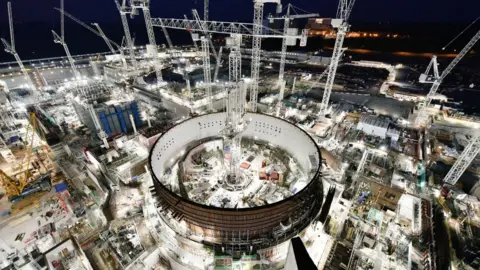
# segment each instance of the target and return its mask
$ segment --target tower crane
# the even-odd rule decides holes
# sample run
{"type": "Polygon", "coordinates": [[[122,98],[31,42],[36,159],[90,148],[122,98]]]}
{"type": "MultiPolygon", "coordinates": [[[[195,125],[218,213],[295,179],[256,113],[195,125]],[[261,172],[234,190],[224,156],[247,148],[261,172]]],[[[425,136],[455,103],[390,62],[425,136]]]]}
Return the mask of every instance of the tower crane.
{"type": "MultiPolygon", "coordinates": [[[[70,53],[69,49],[65,41],[64,20],[64,13],[60,11],[61,15],[60,14],[61,22],[61,33],[60,37],[54,30],[51,30],[54,38],[54,42],[62,45],[65,51],[68,60],[75,78],[80,80],[81,76],[80,73],[77,69],[75,65],[74,60],[70,53]]],[[[63,11],[64,9],[64,0],[60,0],[60,10],[63,11]]]]}
{"type": "Polygon", "coordinates": [[[1,40],[4,45],[5,49],[6,52],[14,56],[22,72],[26,79],[29,86],[32,90],[37,90],[32,80],[23,64],[23,63],[18,54],[16,51],[15,45],[14,32],[13,17],[12,13],[11,2],[7,2],[8,16],[9,23],[10,37],[10,44],[4,39],[2,38],[1,40]]]}
{"type": "MultiPolygon", "coordinates": [[[[439,77],[434,78],[432,86],[428,94],[427,95],[426,100],[424,104],[420,104],[418,109],[418,113],[415,119],[415,126],[420,126],[422,123],[423,116],[427,107],[429,106],[433,98],[436,94],[442,82],[445,78],[453,69],[459,62],[470,50],[476,43],[480,38],[480,31],[478,31],[467,44],[462,50],[443,71],[439,77]]],[[[433,65],[434,69],[434,74],[435,72],[436,58],[433,58],[429,66],[433,65]]],[[[425,80],[428,73],[421,75],[420,81],[425,80]]],[[[427,68],[427,72],[429,72],[429,68],[427,68]]]]}
{"type": "MultiPolygon", "coordinates": [[[[150,43],[146,51],[151,53],[154,63],[154,67],[157,79],[157,84],[164,80],[162,78],[160,58],[158,56],[158,50],[155,35],[153,29],[152,23],[149,6],[150,4],[150,0],[130,0],[130,2],[132,9],[138,9],[138,8],[142,9],[147,30],[148,38],[150,43]]],[[[162,29],[166,29],[163,26],[162,29]]]]}
{"type": "Polygon", "coordinates": [[[351,12],[355,2],[355,0],[340,0],[339,5],[337,11],[337,19],[332,19],[332,26],[337,29],[336,38],[335,44],[330,63],[328,69],[328,73],[320,109],[320,116],[325,116],[327,112],[329,102],[331,93],[333,86],[336,73],[340,59],[344,52],[343,45],[344,39],[346,34],[349,30],[348,18],[349,18],[351,12]]]}
{"type": "Polygon", "coordinates": [[[227,45],[231,46],[230,47],[229,62],[229,81],[232,83],[237,83],[240,81],[241,77],[241,53],[240,48],[242,40],[242,35],[238,34],[232,34],[227,40],[227,45]]]}
{"type": "Polygon", "coordinates": [[[265,3],[273,3],[277,4],[277,13],[281,12],[281,5],[280,0],[254,0],[254,4],[253,33],[254,35],[252,39],[252,51],[251,72],[252,86],[251,84],[250,98],[251,106],[250,108],[253,113],[257,111],[258,85],[260,68],[261,46],[261,37],[258,35],[261,34],[263,17],[263,9],[265,3]]]}
{"type": "Polygon", "coordinates": [[[131,61],[134,68],[137,66],[135,55],[134,47],[131,34],[130,31],[126,14],[132,14],[132,12],[134,12],[131,7],[128,7],[127,3],[126,5],[126,0],[122,0],[122,5],[120,5],[119,0],[114,0],[121,17],[122,24],[124,29],[126,41],[131,61]]]}
{"type": "Polygon", "coordinates": [[[209,44],[208,39],[206,36],[202,36],[201,39],[201,46],[202,50],[204,78],[204,82],[206,86],[205,88],[207,93],[208,107],[209,110],[213,110],[212,90],[211,79],[210,59],[209,44]]]}
{"type": "Polygon", "coordinates": [[[296,19],[303,18],[318,17],[319,15],[318,13],[308,14],[301,14],[289,15],[292,7],[294,10],[294,6],[288,3],[287,7],[287,11],[285,15],[281,17],[275,17],[270,16],[267,18],[271,21],[276,20],[284,20],[284,25],[283,32],[285,36],[282,41],[281,57],[280,61],[279,72],[279,77],[278,82],[281,88],[280,92],[283,93],[285,85],[284,78],[284,74],[286,59],[287,46],[294,45],[295,39],[291,44],[289,39],[285,38],[288,34],[290,24],[291,20],[296,19]]]}

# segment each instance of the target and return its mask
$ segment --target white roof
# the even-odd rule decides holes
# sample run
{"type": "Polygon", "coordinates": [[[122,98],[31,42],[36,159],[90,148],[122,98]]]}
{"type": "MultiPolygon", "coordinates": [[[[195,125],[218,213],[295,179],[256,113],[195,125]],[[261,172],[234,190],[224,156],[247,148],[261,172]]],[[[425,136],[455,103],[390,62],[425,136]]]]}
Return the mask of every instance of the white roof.
{"type": "Polygon", "coordinates": [[[360,123],[366,124],[378,127],[385,128],[385,129],[388,128],[388,127],[390,123],[391,122],[386,119],[380,118],[376,116],[372,115],[363,114],[360,119],[360,123]]]}

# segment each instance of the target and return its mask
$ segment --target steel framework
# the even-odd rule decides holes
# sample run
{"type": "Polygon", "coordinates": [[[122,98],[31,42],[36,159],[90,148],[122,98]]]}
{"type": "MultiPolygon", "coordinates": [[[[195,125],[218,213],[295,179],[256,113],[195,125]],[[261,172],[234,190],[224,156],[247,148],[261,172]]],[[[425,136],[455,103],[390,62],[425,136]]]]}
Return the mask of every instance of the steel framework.
{"type": "Polygon", "coordinates": [[[241,41],[241,35],[237,34],[233,34],[231,35],[230,39],[232,43],[230,46],[229,63],[229,81],[233,83],[238,83],[241,78],[241,53],[240,49],[241,41]]]}
{"type": "MultiPolygon", "coordinates": [[[[138,8],[142,9],[146,26],[147,32],[148,37],[151,49],[152,57],[154,62],[154,66],[155,72],[157,79],[157,83],[163,81],[161,70],[161,64],[160,60],[158,56],[158,50],[155,36],[151,19],[149,4],[150,6],[150,0],[145,0],[135,1],[131,0],[131,5],[133,9],[138,9],[138,8]]],[[[163,26],[162,29],[166,29],[163,26]]],[[[166,36],[168,36],[167,32],[166,36]]]]}
{"type": "Polygon", "coordinates": [[[320,110],[320,116],[324,116],[327,112],[331,93],[333,86],[336,73],[340,59],[344,52],[343,45],[344,40],[345,36],[349,29],[348,19],[354,4],[356,0],[340,0],[338,9],[337,10],[337,18],[340,20],[337,20],[338,24],[332,26],[337,27],[336,39],[332,56],[328,70],[328,74],[321,105],[320,110]]]}
{"type": "Polygon", "coordinates": [[[415,119],[415,125],[420,126],[423,119],[422,115],[423,116],[426,109],[430,104],[433,98],[436,94],[442,82],[445,78],[476,43],[480,38],[480,31],[478,31],[467,44],[462,50],[443,71],[438,79],[435,79],[429,92],[427,95],[426,100],[424,104],[420,104],[418,109],[418,113],[415,119]]]}
{"type": "Polygon", "coordinates": [[[134,48],[133,42],[130,31],[126,14],[132,14],[132,8],[127,6],[126,1],[127,0],[122,0],[122,5],[117,1],[119,0],[115,0],[115,3],[120,14],[122,23],[124,29],[126,42],[129,52],[130,57],[133,67],[136,67],[137,65],[134,48]]]}
{"type": "MultiPolygon", "coordinates": [[[[174,19],[152,18],[153,26],[160,27],[163,25],[167,28],[176,29],[181,29],[196,32],[206,31],[207,33],[228,34],[237,33],[246,36],[258,36],[264,38],[284,38],[284,34],[280,31],[272,29],[261,24],[256,29],[260,29],[256,35],[254,32],[254,24],[248,23],[231,22],[211,21],[201,21],[186,19],[174,19]],[[203,25],[206,27],[202,30],[203,25]]],[[[301,35],[287,35],[287,38],[301,39],[306,37],[307,33],[303,31],[301,35]]]]}
{"type": "Polygon", "coordinates": [[[467,169],[473,161],[480,151],[480,134],[476,134],[474,137],[464,150],[450,170],[444,178],[444,182],[453,185],[455,185],[459,179],[467,169]]]}
{"type": "Polygon", "coordinates": [[[10,44],[4,39],[2,38],[1,40],[4,45],[5,49],[6,52],[14,56],[15,59],[27,81],[32,90],[37,90],[35,86],[24,65],[17,52],[16,53],[15,43],[14,32],[13,17],[12,13],[11,2],[7,2],[8,16],[9,23],[10,39],[10,44]]]}
{"type": "Polygon", "coordinates": [[[208,102],[208,108],[209,110],[213,110],[212,90],[211,79],[210,57],[209,47],[209,43],[207,38],[205,37],[201,37],[201,42],[202,52],[203,62],[204,80],[205,86],[208,102]]]}

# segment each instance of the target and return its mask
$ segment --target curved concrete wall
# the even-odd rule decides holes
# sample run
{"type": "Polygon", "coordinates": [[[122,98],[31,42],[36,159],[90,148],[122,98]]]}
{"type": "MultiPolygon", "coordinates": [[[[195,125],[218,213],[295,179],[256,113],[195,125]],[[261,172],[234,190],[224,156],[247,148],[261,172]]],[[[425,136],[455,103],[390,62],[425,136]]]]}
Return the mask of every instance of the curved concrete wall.
{"type": "MultiPolygon", "coordinates": [[[[219,131],[224,128],[225,113],[216,113],[190,119],[175,126],[161,136],[152,149],[151,154],[151,164],[153,172],[157,178],[160,178],[182,153],[188,143],[205,138],[219,136],[219,131]]],[[[245,119],[249,119],[250,123],[247,128],[242,134],[248,137],[252,137],[269,142],[284,149],[297,160],[304,169],[308,171],[318,169],[313,167],[310,161],[309,155],[314,156],[317,168],[320,160],[320,152],[315,143],[308,134],[299,128],[284,120],[270,116],[261,114],[247,113],[245,119]]]]}
{"type": "MultiPolygon", "coordinates": [[[[184,222],[188,229],[189,233],[203,237],[204,242],[215,244],[233,243],[246,249],[250,246],[262,248],[272,245],[278,239],[287,239],[307,227],[320,210],[323,199],[323,188],[320,176],[320,151],[316,144],[304,131],[285,121],[274,117],[258,114],[247,114],[246,118],[251,121],[243,135],[267,141],[286,150],[297,159],[300,164],[308,170],[313,170],[311,181],[301,190],[291,197],[276,203],[259,207],[236,209],[227,209],[203,205],[185,199],[175,194],[167,188],[158,180],[180,155],[184,154],[185,148],[190,142],[210,137],[216,137],[224,125],[225,113],[217,113],[194,118],[181,123],[162,135],[151,150],[150,157],[150,164],[153,174],[157,200],[163,211],[169,211],[174,219],[184,222]],[[315,160],[314,165],[308,155],[314,156],[315,160]]],[[[166,222],[173,222],[167,218],[166,222]]]]}

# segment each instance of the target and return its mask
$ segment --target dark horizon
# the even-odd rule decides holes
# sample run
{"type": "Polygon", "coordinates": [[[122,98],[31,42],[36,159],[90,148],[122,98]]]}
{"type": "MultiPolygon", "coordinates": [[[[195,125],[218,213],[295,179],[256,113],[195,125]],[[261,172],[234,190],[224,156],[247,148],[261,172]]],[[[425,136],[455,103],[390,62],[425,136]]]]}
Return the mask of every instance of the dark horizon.
{"type": "MultiPolygon", "coordinates": [[[[415,0],[391,1],[365,0],[357,0],[351,15],[351,21],[388,22],[471,22],[479,16],[480,0],[457,0],[454,5],[450,0],[425,0],[421,1],[415,0]]],[[[113,0],[85,0],[79,1],[65,0],[65,10],[85,22],[97,22],[101,23],[116,22],[120,23],[120,17],[113,0]]],[[[39,1],[31,0],[11,0],[15,22],[59,22],[59,13],[52,8],[60,6],[60,0],[39,1]]],[[[223,21],[251,21],[253,14],[253,0],[210,0],[209,19],[223,21]]],[[[191,10],[196,8],[201,16],[203,15],[203,0],[183,0],[169,1],[151,0],[151,11],[152,17],[173,18],[183,18],[184,13],[191,18],[191,10]]],[[[293,5],[312,13],[319,13],[321,18],[335,17],[338,1],[290,0],[293,5]]],[[[6,4],[8,0],[0,0],[0,23],[8,22],[6,4]]],[[[264,15],[275,12],[275,5],[268,3],[265,7],[264,15]]],[[[283,8],[288,3],[282,0],[283,8]]]]}

